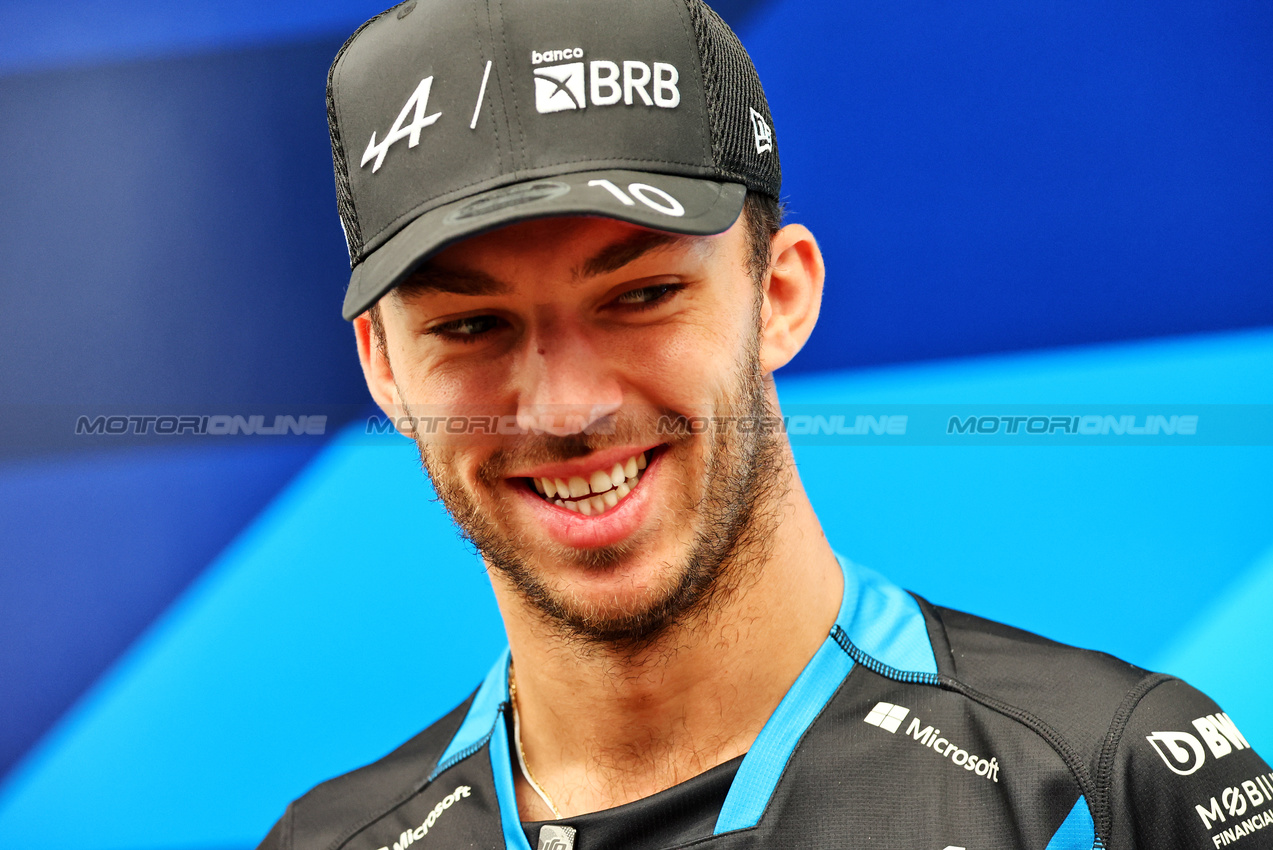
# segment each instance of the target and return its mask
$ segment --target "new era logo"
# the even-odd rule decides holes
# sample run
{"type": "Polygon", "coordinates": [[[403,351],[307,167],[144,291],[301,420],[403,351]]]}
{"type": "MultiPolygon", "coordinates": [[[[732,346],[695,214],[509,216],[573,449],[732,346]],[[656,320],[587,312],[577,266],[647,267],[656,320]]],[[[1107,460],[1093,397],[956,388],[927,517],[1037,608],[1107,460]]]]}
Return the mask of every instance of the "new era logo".
{"type": "Polygon", "coordinates": [[[773,135],[772,130],[761,114],[753,108],[749,108],[750,116],[753,127],[756,149],[758,154],[773,151],[773,135]]]}
{"type": "Polygon", "coordinates": [[[901,723],[909,713],[909,709],[901,706],[880,701],[867,715],[864,719],[866,723],[883,728],[892,733],[896,733],[901,723]]]}
{"type": "Polygon", "coordinates": [[[537,111],[542,114],[586,108],[585,83],[585,66],[583,62],[565,64],[538,68],[534,68],[537,111]]]}

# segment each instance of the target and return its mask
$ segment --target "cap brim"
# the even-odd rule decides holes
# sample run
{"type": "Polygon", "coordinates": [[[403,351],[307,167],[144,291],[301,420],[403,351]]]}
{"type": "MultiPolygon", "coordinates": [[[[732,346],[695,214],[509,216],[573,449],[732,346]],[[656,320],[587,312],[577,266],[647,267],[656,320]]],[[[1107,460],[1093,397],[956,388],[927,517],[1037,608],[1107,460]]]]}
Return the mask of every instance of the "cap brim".
{"type": "Polygon", "coordinates": [[[622,170],[606,170],[566,174],[500,187],[424,212],[353,268],[343,307],[343,317],[350,321],[362,313],[438,251],[463,239],[517,222],[546,217],[599,215],[654,229],[689,235],[714,235],[729,229],[741,214],[746,194],[746,186],[704,179],[622,170]]]}

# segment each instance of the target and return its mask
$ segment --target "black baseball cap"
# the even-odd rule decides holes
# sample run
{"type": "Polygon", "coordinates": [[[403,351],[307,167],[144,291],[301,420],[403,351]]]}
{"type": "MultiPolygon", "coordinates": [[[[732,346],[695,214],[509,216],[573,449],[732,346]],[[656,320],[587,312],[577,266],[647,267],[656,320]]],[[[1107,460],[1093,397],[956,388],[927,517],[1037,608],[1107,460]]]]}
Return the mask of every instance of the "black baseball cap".
{"type": "Polygon", "coordinates": [[[771,115],[756,70],[735,34],[702,0],[409,0],[364,23],[339,50],[328,75],[327,101],[339,210],[348,245],[352,272],[342,315],[351,321],[448,244],[518,221],[549,216],[605,216],[660,230],[695,235],[722,233],[738,219],[748,190],[779,197],[781,175],[771,115]]]}

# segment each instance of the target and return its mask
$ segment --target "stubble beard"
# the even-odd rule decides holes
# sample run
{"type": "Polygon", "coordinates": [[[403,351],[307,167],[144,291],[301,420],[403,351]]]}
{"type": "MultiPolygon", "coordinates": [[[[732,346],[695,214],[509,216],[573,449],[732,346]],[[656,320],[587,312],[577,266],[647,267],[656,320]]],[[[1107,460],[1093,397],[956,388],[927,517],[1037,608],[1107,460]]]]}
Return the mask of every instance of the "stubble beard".
{"type": "MultiPolygon", "coordinates": [[[[446,451],[415,437],[422,463],[436,491],[464,537],[473,544],[488,566],[529,605],[552,631],[581,648],[593,648],[630,655],[647,649],[672,634],[705,622],[756,579],[770,555],[781,501],[786,492],[782,443],[770,428],[737,428],[740,418],[752,422],[772,422],[772,414],[754,344],[738,366],[734,392],[720,405],[709,432],[692,436],[687,431],[670,439],[666,453],[688,455],[695,441],[709,442],[701,496],[688,509],[687,520],[699,526],[679,563],[664,562],[656,572],[656,582],[638,602],[623,606],[587,600],[553,584],[533,565],[536,557],[570,562],[588,569],[621,568],[626,559],[640,556],[640,542],[627,542],[591,549],[537,546],[534,553],[525,542],[502,530],[451,468],[446,451]]],[[[583,434],[567,437],[534,436],[515,456],[523,463],[529,454],[539,462],[572,459],[610,445],[640,444],[643,436],[650,439],[652,423],[616,422],[615,433],[598,439],[583,434]]],[[[479,468],[478,479],[490,494],[512,463],[513,451],[498,450],[479,468]]],[[[685,424],[685,418],[668,412],[673,421],[685,424]]]]}

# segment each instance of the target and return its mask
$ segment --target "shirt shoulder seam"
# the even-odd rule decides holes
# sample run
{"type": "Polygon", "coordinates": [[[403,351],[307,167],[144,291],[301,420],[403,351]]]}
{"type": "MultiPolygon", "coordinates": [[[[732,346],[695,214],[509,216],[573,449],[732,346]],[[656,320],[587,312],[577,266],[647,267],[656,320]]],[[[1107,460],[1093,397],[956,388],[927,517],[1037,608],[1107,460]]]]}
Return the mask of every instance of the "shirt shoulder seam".
{"type": "Polygon", "coordinates": [[[1131,718],[1142,699],[1152,690],[1167,682],[1176,681],[1175,677],[1159,673],[1149,673],[1132,687],[1124,696],[1111,721],[1107,734],[1099,752],[1094,779],[1094,796],[1089,798],[1098,835],[1107,845],[1111,837],[1113,820],[1112,805],[1112,788],[1115,756],[1131,718]]]}

